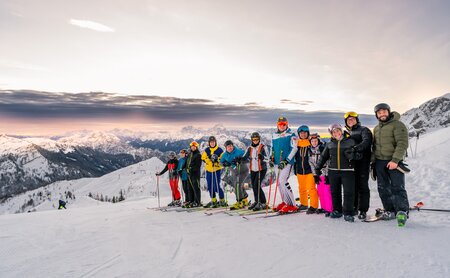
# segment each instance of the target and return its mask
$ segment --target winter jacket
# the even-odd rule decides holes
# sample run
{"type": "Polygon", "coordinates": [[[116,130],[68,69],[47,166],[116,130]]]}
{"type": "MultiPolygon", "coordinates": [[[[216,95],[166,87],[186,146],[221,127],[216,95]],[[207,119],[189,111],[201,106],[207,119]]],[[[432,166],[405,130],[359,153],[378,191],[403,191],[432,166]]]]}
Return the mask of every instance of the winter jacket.
{"type": "Polygon", "coordinates": [[[392,112],[388,121],[384,122],[379,121],[379,123],[374,129],[374,136],[373,149],[372,162],[376,159],[381,160],[388,160],[392,161],[396,163],[404,159],[408,146],[408,132],[406,127],[400,120],[399,122],[400,116],[398,112],[392,112]]]}
{"type": "Polygon", "coordinates": [[[295,155],[295,173],[299,175],[304,175],[313,173],[313,168],[311,168],[310,160],[311,152],[311,145],[308,139],[299,139],[298,142],[297,147],[297,151],[295,155]]]}
{"type": "MultiPolygon", "coordinates": [[[[311,154],[309,160],[310,164],[312,169],[316,169],[318,165],[319,159],[320,161],[321,154],[325,148],[325,144],[321,142],[320,142],[318,146],[316,147],[310,146],[311,154]]],[[[321,175],[323,176],[327,176],[328,174],[328,163],[326,163],[322,169],[321,171],[321,175]]],[[[316,174],[315,172],[312,174],[316,174]]]]}
{"type": "Polygon", "coordinates": [[[201,159],[205,162],[206,166],[205,167],[206,171],[211,172],[215,172],[221,169],[222,167],[219,163],[220,160],[223,153],[223,149],[216,145],[214,148],[208,147],[205,150],[202,154],[201,159]],[[214,154],[218,159],[216,163],[212,162],[211,158],[214,154]]]}
{"type": "Polygon", "coordinates": [[[187,179],[187,174],[185,165],[187,161],[187,157],[182,157],[184,158],[180,158],[180,160],[178,162],[178,166],[176,171],[179,173],[181,173],[181,179],[182,181],[186,181],[187,179]]]}
{"type": "Polygon", "coordinates": [[[350,134],[350,138],[352,138],[356,143],[355,150],[359,152],[363,155],[362,161],[370,161],[371,157],[371,151],[373,138],[372,133],[369,128],[360,125],[360,123],[358,123],[351,128],[347,126],[346,127],[350,134]]]}
{"type": "Polygon", "coordinates": [[[258,144],[249,146],[245,154],[244,153],[243,159],[250,162],[250,170],[254,172],[256,172],[267,169],[267,161],[269,161],[270,157],[268,149],[264,144],[260,143],[258,144]]]}
{"type": "Polygon", "coordinates": [[[237,157],[241,159],[244,154],[244,151],[241,149],[235,146],[234,147],[233,151],[229,153],[227,151],[223,153],[221,159],[220,158],[220,162],[222,165],[225,161],[226,162],[230,163],[232,168],[236,168],[236,162],[235,160],[237,157]]]}
{"type": "Polygon", "coordinates": [[[175,178],[178,176],[176,170],[178,166],[178,159],[176,158],[169,160],[165,167],[159,174],[159,175],[163,175],[165,172],[169,171],[169,179],[175,178]]]}
{"type": "Polygon", "coordinates": [[[341,140],[337,140],[333,138],[331,140],[326,146],[318,163],[316,170],[316,175],[320,175],[320,171],[329,159],[329,170],[354,171],[354,160],[358,160],[362,158],[362,154],[355,151],[353,147],[357,144],[355,142],[353,139],[349,138],[346,132],[341,140]]]}
{"type": "Polygon", "coordinates": [[[186,169],[188,176],[200,176],[201,162],[202,164],[201,155],[198,149],[193,152],[191,151],[188,156],[187,159],[186,165],[186,169]]]}
{"type": "Polygon", "coordinates": [[[282,161],[286,160],[289,164],[293,165],[295,161],[294,157],[297,150],[297,138],[296,134],[292,132],[290,128],[288,128],[283,132],[278,131],[272,134],[272,155],[274,164],[277,165],[282,161]]]}

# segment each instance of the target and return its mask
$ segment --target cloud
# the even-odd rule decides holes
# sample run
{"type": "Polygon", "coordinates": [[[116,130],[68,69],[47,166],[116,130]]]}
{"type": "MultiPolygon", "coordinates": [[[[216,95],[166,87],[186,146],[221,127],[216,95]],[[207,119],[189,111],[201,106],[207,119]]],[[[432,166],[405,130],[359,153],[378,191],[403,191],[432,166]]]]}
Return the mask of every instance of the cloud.
{"type": "Polygon", "coordinates": [[[114,32],[116,31],[112,28],[94,21],[84,20],[70,19],[69,22],[71,24],[78,27],[83,28],[84,28],[100,32],[114,32]]]}
{"type": "Polygon", "coordinates": [[[284,104],[300,105],[304,106],[309,105],[315,102],[313,101],[305,100],[299,101],[295,101],[287,99],[281,99],[280,102],[284,104]]]}
{"type": "MultiPolygon", "coordinates": [[[[141,95],[121,95],[101,92],[79,93],[54,93],[26,90],[0,90],[0,116],[24,119],[86,119],[90,120],[101,119],[121,120],[135,117],[165,123],[227,123],[241,126],[252,125],[273,125],[277,117],[285,115],[293,125],[306,124],[312,126],[327,126],[331,123],[337,122],[342,123],[344,112],[336,111],[325,111],[307,112],[300,110],[288,110],[261,106],[255,103],[249,103],[245,105],[233,105],[217,103],[207,99],[166,97],[141,95]]],[[[372,126],[376,123],[373,115],[360,115],[360,119],[365,125],[372,126]]]]}

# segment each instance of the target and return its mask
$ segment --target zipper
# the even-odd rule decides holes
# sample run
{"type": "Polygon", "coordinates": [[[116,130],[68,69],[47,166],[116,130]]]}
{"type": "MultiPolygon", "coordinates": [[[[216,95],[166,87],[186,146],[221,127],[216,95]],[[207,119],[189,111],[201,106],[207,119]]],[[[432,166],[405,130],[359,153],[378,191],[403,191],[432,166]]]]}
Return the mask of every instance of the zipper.
{"type": "Polygon", "coordinates": [[[340,166],[340,144],[341,140],[338,141],[337,150],[337,167],[339,171],[341,167],[340,166]]]}

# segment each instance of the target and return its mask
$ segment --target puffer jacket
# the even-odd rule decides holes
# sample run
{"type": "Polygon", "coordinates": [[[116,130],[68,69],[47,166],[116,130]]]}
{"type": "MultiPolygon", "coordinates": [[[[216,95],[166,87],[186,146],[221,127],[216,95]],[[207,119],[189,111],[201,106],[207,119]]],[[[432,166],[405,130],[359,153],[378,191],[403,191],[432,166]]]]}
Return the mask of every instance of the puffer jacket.
{"type": "Polygon", "coordinates": [[[396,163],[404,159],[408,146],[408,132],[406,126],[400,120],[400,114],[394,111],[392,112],[388,121],[384,122],[380,121],[378,125],[374,128],[374,135],[373,150],[372,161],[375,161],[375,159],[382,160],[388,160],[392,161],[396,163]]]}
{"type": "Polygon", "coordinates": [[[341,140],[337,140],[333,138],[331,140],[326,146],[324,150],[316,168],[316,175],[320,175],[320,171],[324,166],[327,161],[329,160],[328,170],[350,171],[354,171],[354,161],[362,159],[362,154],[355,151],[354,147],[356,144],[354,140],[349,137],[349,136],[346,132],[341,140]]]}
{"type": "Polygon", "coordinates": [[[201,158],[205,163],[205,167],[206,171],[211,172],[215,172],[221,169],[222,169],[222,167],[219,162],[224,152],[223,149],[216,145],[216,146],[212,148],[208,146],[202,154],[201,158]],[[215,163],[212,162],[211,158],[214,154],[218,157],[218,161],[215,163]]]}
{"type": "Polygon", "coordinates": [[[369,162],[371,158],[371,151],[373,138],[372,133],[368,127],[362,126],[359,123],[352,127],[353,128],[346,127],[350,134],[350,138],[351,138],[356,141],[354,142],[356,143],[355,147],[356,151],[360,152],[363,156],[362,161],[366,161],[369,162]]]}

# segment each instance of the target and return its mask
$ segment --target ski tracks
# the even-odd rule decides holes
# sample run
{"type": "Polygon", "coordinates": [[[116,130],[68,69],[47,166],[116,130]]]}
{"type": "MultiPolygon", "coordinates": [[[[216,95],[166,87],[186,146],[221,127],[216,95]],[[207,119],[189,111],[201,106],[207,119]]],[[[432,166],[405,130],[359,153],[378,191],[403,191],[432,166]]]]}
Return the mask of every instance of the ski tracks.
{"type": "Polygon", "coordinates": [[[105,262],[93,268],[87,272],[78,277],[80,278],[87,277],[89,277],[96,274],[97,273],[102,270],[110,267],[116,262],[117,262],[122,255],[120,254],[117,255],[109,259],[105,262]]]}

